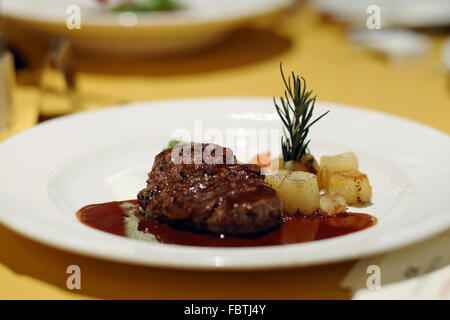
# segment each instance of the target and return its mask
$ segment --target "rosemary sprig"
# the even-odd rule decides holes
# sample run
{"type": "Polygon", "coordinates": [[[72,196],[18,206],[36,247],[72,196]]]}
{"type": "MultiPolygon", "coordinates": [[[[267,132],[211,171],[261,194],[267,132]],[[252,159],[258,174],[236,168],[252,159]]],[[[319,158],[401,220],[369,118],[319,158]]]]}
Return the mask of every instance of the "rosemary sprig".
{"type": "Polygon", "coordinates": [[[280,71],[285,86],[284,97],[280,97],[281,106],[278,105],[274,96],[274,102],[276,110],[284,125],[283,131],[284,135],[281,139],[283,158],[285,162],[292,160],[299,162],[303,155],[309,153],[308,146],[310,142],[307,138],[310,127],[327,114],[329,111],[324,113],[313,121],[311,119],[313,114],[316,96],[312,97],[313,92],[306,89],[306,82],[304,78],[294,74],[294,72],[286,79],[280,62],[280,71]]]}

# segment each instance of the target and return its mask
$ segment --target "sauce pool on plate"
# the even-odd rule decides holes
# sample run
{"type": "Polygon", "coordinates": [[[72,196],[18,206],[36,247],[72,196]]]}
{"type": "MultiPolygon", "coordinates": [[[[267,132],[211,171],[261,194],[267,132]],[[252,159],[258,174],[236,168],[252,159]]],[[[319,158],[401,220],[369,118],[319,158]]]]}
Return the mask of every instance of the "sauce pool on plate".
{"type": "Polygon", "coordinates": [[[76,213],[80,222],[93,228],[117,235],[137,239],[170,244],[213,247],[240,247],[263,246],[299,243],[336,237],[365,229],[372,226],[376,223],[376,218],[370,215],[362,213],[343,213],[332,216],[317,215],[309,216],[285,216],[282,223],[278,228],[258,236],[238,236],[216,235],[176,229],[164,224],[147,220],[139,211],[137,200],[110,202],[85,206],[76,213]]]}

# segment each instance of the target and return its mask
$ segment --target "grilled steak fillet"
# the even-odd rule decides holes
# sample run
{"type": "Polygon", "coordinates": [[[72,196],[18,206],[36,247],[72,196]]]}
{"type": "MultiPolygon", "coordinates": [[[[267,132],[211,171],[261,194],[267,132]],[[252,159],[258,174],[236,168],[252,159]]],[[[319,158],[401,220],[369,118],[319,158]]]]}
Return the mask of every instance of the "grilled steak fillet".
{"type": "Polygon", "coordinates": [[[148,175],[147,187],[140,191],[137,198],[142,212],[150,219],[169,224],[175,227],[194,229],[217,234],[257,234],[279,225],[281,221],[282,208],[274,190],[265,184],[258,165],[252,164],[239,164],[230,149],[226,149],[217,145],[211,145],[216,149],[209,153],[213,157],[205,164],[205,155],[202,163],[191,163],[205,152],[210,144],[192,144],[167,149],[156,156],[152,170],[148,175]],[[178,155],[183,155],[184,163],[179,163],[178,155]],[[189,152],[181,153],[180,148],[191,151],[191,155],[189,152]],[[195,153],[195,149],[201,151],[195,153]]]}

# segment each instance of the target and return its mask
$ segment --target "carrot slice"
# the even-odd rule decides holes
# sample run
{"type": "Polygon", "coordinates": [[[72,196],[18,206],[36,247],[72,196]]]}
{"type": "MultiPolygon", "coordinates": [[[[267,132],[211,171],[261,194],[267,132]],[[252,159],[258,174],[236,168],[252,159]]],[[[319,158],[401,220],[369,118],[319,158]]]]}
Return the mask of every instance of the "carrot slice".
{"type": "Polygon", "coordinates": [[[263,152],[259,154],[252,158],[253,159],[249,162],[252,163],[257,164],[262,167],[265,168],[267,168],[271,166],[271,152],[269,151],[265,152],[263,152]]]}

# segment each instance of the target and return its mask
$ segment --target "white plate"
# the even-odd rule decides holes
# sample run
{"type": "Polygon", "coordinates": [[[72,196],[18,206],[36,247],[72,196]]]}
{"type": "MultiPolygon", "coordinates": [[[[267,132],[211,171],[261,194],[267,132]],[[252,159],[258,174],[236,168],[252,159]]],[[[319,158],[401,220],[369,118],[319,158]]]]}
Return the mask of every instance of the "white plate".
{"type": "Polygon", "coordinates": [[[35,30],[43,31],[53,35],[58,34],[63,34],[71,40],[74,45],[98,53],[161,53],[180,50],[192,49],[204,46],[218,40],[231,31],[241,26],[271,22],[278,17],[281,12],[293,4],[295,0],[178,0],[183,6],[183,10],[170,12],[134,13],[112,13],[101,6],[94,0],[1,0],[0,5],[0,14],[10,19],[12,23],[18,22],[35,30]],[[81,15],[81,28],[70,30],[66,27],[66,23],[73,11],[67,11],[69,7],[74,5],[79,6],[81,15]]]}
{"type": "Polygon", "coordinates": [[[71,115],[46,122],[0,143],[0,218],[3,223],[26,236],[53,246],[91,256],[135,264],[182,268],[241,269],[287,267],[325,263],[360,257],[393,249],[418,241],[450,227],[450,214],[448,195],[450,188],[450,140],[448,136],[436,130],[411,121],[376,112],[329,103],[317,103],[316,115],[331,108],[330,114],[316,124],[311,133],[311,150],[316,157],[351,150],[359,157],[361,170],[367,173],[373,187],[373,205],[357,210],[375,215],[379,220],[377,226],[355,233],[330,239],[298,244],[253,248],[206,248],[152,243],[124,238],[93,229],[78,222],[74,213],[81,207],[87,204],[134,198],[139,190],[145,186],[146,173],[151,169],[153,158],[167,143],[176,129],[193,130],[197,120],[202,120],[203,129],[218,129],[220,133],[227,129],[238,129],[236,153],[239,159],[245,160],[258,151],[254,144],[249,144],[252,130],[277,129],[282,127],[274,111],[272,99],[254,98],[219,98],[213,99],[181,100],[136,104],[71,115]]]}
{"type": "Polygon", "coordinates": [[[311,0],[316,8],[326,14],[331,16],[340,21],[344,21],[365,26],[368,18],[374,13],[373,6],[377,6],[380,10],[380,16],[383,27],[401,26],[402,27],[442,27],[450,25],[450,2],[447,0],[398,0],[394,1],[390,0],[311,0]]]}

